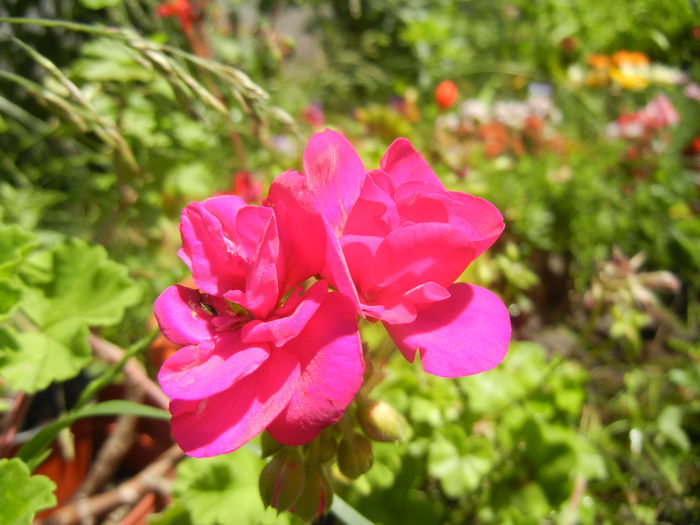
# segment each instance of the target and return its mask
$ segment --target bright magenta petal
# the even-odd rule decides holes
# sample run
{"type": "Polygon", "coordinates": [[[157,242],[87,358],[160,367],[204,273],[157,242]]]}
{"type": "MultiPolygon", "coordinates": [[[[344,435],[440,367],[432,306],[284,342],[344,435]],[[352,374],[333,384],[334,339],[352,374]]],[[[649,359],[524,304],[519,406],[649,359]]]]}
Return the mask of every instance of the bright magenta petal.
{"type": "Polygon", "coordinates": [[[409,140],[403,138],[397,138],[389,147],[381,160],[380,167],[384,171],[389,175],[396,186],[412,181],[420,181],[433,186],[443,187],[442,183],[434,173],[425,160],[413,147],[409,140]]]}
{"type": "Polygon", "coordinates": [[[212,397],[191,401],[173,400],[170,404],[172,431],[176,441],[188,455],[196,457],[207,457],[234,451],[261,432],[275,419],[288,403],[299,375],[299,363],[294,355],[280,348],[273,352],[268,360],[253,373],[238,381],[230,388],[212,397]]]}
{"type": "MultiPolygon", "coordinates": [[[[262,230],[258,238],[258,242],[248,270],[246,285],[246,302],[245,307],[257,317],[266,318],[276,305],[279,297],[279,287],[278,279],[284,276],[284,266],[281,258],[277,228],[274,212],[268,208],[258,207],[250,207],[257,215],[263,215],[262,230]],[[265,210],[262,214],[259,210],[265,210]]],[[[244,227],[245,221],[239,221],[239,228],[244,227]]],[[[239,213],[240,218],[246,210],[246,208],[239,213]]]]}
{"type": "Polygon", "coordinates": [[[492,203],[482,198],[468,194],[457,192],[448,192],[454,203],[450,207],[450,223],[458,227],[462,224],[468,224],[471,231],[475,232],[472,241],[476,250],[474,257],[476,258],[493,244],[501,234],[505,227],[501,213],[492,203]]]}
{"type": "Polygon", "coordinates": [[[294,310],[279,318],[268,321],[253,321],[245,325],[242,330],[242,338],[246,343],[261,342],[270,342],[276,346],[281,346],[299,335],[316,312],[320,306],[328,292],[328,284],[324,281],[317,281],[305,294],[294,310]]]}
{"type": "Polygon", "coordinates": [[[343,253],[345,259],[353,280],[360,294],[364,291],[370,290],[376,283],[374,258],[377,250],[384,238],[362,235],[344,235],[340,240],[342,245],[343,253]]]}
{"type": "Polygon", "coordinates": [[[270,186],[269,195],[265,203],[273,209],[276,216],[281,247],[285,263],[285,286],[281,293],[285,293],[308,278],[321,272],[325,260],[326,238],[326,228],[321,217],[317,213],[303,175],[298,172],[291,170],[277,176],[270,186]]]}
{"type": "Polygon", "coordinates": [[[409,363],[414,360],[416,351],[420,352],[422,366],[427,373],[443,377],[458,377],[479,373],[490,369],[500,363],[506,354],[511,332],[510,318],[506,306],[495,294],[481,287],[464,283],[455,283],[449,289],[451,298],[430,305],[419,311],[415,321],[407,324],[385,324],[386,329],[409,363]]]}
{"type": "Polygon", "coordinates": [[[271,351],[266,345],[242,344],[239,331],[222,332],[213,340],[206,340],[194,345],[180,349],[167,359],[159,371],[158,380],[164,392],[172,399],[191,400],[202,399],[226,390],[237,381],[253,372],[267,360],[271,351]]]}
{"type": "Polygon", "coordinates": [[[180,252],[182,258],[190,268],[197,288],[209,294],[222,296],[227,290],[243,288],[245,281],[245,271],[243,267],[241,258],[236,255],[237,249],[235,244],[224,231],[221,221],[206,208],[202,203],[195,202],[189,204],[182,213],[180,225],[180,229],[183,241],[183,246],[180,252]]]}
{"type": "Polygon", "coordinates": [[[416,305],[423,305],[441,301],[450,297],[450,292],[442,286],[433,282],[426,282],[408,291],[404,296],[405,299],[416,305]]]}
{"type": "Polygon", "coordinates": [[[402,300],[402,302],[389,305],[385,304],[363,304],[362,306],[365,316],[389,323],[408,323],[413,321],[416,317],[417,312],[415,307],[411,302],[402,300]]]}
{"type": "Polygon", "coordinates": [[[154,312],[160,328],[167,339],[176,344],[184,346],[196,344],[200,341],[210,339],[214,334],[210,323],[213,316],[202,307],[202,297],[199,291],[178,285],[170,287],[163,291],[156,301],[154,307],[154,312]]]}
{"type": "Polygon", "coordinates": [[[287,445],[298,445],[310,442],[323,428],[337,422],[361,386],[364,367],[361,344],[357,328],[355,313],[351,303],[339,293],[332,293],[327,295],[322,305],[300,336],[288,343],[284,348],[295,354],[300,361],[302,371],[288,406],[267,429],[277,441],[287,445]]]}
{"type": "Polygon", "coordinates": [[[374,294],[387,304],[397,302],[399,297],[413,288],[427,282],[434,282],[444,287],[448,286],[456,280],[473,259],[474,248],[466,233],[448,224],[438,223],[407,224],[391,232],[377,249],[375,259],[375,275],[379,288],[374,294]]]}
{"type": "Polygon", "coordinates": [[[341,235],[348,216],[359,195],[365,176],[365,169],[357,153],[351,144],[340,134],[330,129],[312,136],[306,147],[303,157],[304,170],[308,189],[312,194],[318,210],[327,220],[335,234],[341,235]]]}
{"type": "Polygon", "coordinates": [[[236,217],[239,210],[246,206],[246,202],[240,197],[235,195],[220,195],[202,201],[202,205],[221,222],[224,231],[233,233],[235,231],[236,217]]]}
{"type": "Polygon", "coordinates": [[[343,232],[344,235],[354,234],[361,235],[384,236],[399,225],[399,218],[394,197],[394,187],[388,175],[380,170],[370,170],[365,179],[360,196],[353,207],[343,232]]]}

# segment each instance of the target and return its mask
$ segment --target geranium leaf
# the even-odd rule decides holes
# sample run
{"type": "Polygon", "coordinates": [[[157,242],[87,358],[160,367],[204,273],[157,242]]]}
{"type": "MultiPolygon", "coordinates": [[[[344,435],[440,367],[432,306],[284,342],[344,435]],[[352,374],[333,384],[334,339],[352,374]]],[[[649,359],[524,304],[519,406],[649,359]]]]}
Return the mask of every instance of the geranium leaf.
{"type": "Polygon", "coordinates": [[[29,252],[37,243],[36,237],[32,234],[14,225],[6,225],[0,224],[0,277],[8,277],[12,274],[15,267],[29,252]]]}
{"type": "Polygon", "coordinates": [[[8,279],[0,277],[0,321],[5,320],[13,311],[15,306],[19,301],[22,295],[21,290],[18,286],[14,284],[8,279]]]}
{"type": "Polygon", "coordinates": [[[0,350],[4,351],[0,364],[0,377],[4,378],[12,389],[32,393],[47,387],[51,382],[73,378],[91,359],[91,351],[87,343],[87,328],[79,323],[69,322],[55,325],[45,332],[28,332],[16,334],[7,329],[0,332],[0,350]]]}
{"type": "Polygon", "coordinates": [[[105,249],[100,246],[90,245],[82,241],[71,240],[55,248],[51,253],[51,265],[52,275],[50,280],[28,289],[22,307],[28,316],[40,327],[46,329],[54,325],[70,320],[93,326],[107,326],[121,321],[125,308],[136,303],[140,297],[140,290],[129,280],[126,267],[108,259],[105,249]]]}
{"type": "Polygon", "coordinates": [[[0,459],[0,523],[7,525],[28,525],[32,522],[36,512],[56,505],[56,499],[54,494],[55,484],[48,478],[44,476],[31,476],[30,471],[26,464],[19,459],[0,459]]]}
{"type": "Polygon", "coordinates": [[[279,515],[271,508],[265,509],[259,494],[258,477],[264,462],[248,449],[242,448],[231,454],[202,459],[186,458],[178,467],[174,490],[175,500],[181,502],[198,525],[224,525],[230,523],[248,523],[256,525],[289,523],[290,517],[286,514],[279,515]]]}

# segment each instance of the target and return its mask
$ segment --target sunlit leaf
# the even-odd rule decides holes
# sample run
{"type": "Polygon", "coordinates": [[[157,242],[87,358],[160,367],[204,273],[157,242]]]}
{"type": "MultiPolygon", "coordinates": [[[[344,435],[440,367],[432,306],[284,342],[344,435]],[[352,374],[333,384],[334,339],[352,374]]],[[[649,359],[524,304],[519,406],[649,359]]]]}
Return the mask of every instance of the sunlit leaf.
{"type": "Polygon", "coordinates": [[[0,277],[7,277],[11,275],[15,267],[28,253],[37,243],[36,237],[33,234],[26,231],[17,226],[0,224],[0,277]]]}
{"type": "Polygon", "coordinates": [[[56,324],[71,321],[93,326],[107,326],[118,322],[122,317],[125,308],[134,304],[140,299],[140,289],[131,282],[125,267],[108,259],[105,249],[101,246],[91,245],[79,240],[71,240],[55,248],[51,253],[51,275],[48,282],[28,289],[22,308],[38,327],[46,329],[56,324]]]}
{"type": "Polygon", "coordinates": [[[245,523],[254,525],[291,523],[288,514],[279,515],[271,508],[265,509],[259,494],[258,477],[264,462],[245,447],[231,454],[204,459],[186,458],[178,467],[174,490],[175,499],[183,504],[198,525],[226,525],[232,523],[245,523]]]}
{"type": "Polygon", "coordinates": [[[33,520],[35,513],[41,510],[49,508],[56,504],[56,498],[53,492],[56,487],[50,479],[44,476],[31,476],[29,468],[19,459],[0,459],[0,522],[4,525],[29,525],[33,520]]]}
{"type": "Polygon", "coordinates": [[[7,328],[0,340],[4,354],[0,360],[0,377],[6,380],[12,389],[27,392],[35,392],[47,387],[50,383],[74,377],[90,361],[91,351],[87,343],[87,328],[83,325],[72,323],[54,324],[51,330],[46,332],[27,332],[14,334],[7,328]]]}

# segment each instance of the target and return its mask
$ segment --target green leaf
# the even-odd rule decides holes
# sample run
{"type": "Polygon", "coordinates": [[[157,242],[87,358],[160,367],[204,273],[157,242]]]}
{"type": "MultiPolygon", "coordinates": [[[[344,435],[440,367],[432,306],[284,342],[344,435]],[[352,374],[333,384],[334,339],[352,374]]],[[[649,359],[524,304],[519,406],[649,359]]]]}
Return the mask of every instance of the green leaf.
{"type": "Polygon", "coordinates": [[[110,7],[114,7],[120,4],[122,0],[79,0],[81,5],[89,9],[96,10],[102,9],[110,7]]]}
{"type": "Polygon", "coordinates": [[[130,281],[126,267],[109,260],[103,247],[89,244],[78,240],[71,240],[55,248],[51,253],[51,266],[52,274],[49,281],[27,290],[22,306],[27,315],[42,329],[70,320],[93,326],[108,326],[120,321],[126,308],[136,303],[140,297],[140,289],[130,281]]]}
{"type": "Polygon", "coordinates": [[[12,313],[16,305],[19,301],[22,295],[21,289],[10,281],[10,279],[0,278],[0,321],[7,319],[12,313]]]}
{"type": "Polygon", "coordinates": [[[120,415],[124,414],[147,418],[168,420],[170,416],[168,412],[154,407],[124,400],[109,400],[101,403],[90,405],[69,414],[42,429],[18,451],[17,456],[27,462],[31,468],[36,468],[42,461],[42,453],[52,442],[60,430],[69,426],[76,420],[87,417],[120,415]]]}
{"type": "Polygon", "coordinates": [[[691,443],[687,435],[682,426],[683,413],[680,406],[668,405],[663,408],[658,418],[657,426],[661,435],[662,435],[681,450],[687,453],[691,448],[691,443]]]}
{"type": "Polygon", "coordinates": [[[0,459],[0,523],[7,525],[28,525],[32,522],[36,512],[56,505],[56,498],[53,492],[56,488],[54,483],[48,478],[44,476],[31,476],[30,471],[26,464],[19,459],[0,459]]]}
{"type": "Polygon", "coordinates": [[[0,360],[0,376],[6,380],[12,389],[32,393],[47,387],[51,382],[65,380],[74,377],[90,360],[92,354],[87,341],[87,327],[74,323],[64,323],[55,325],[45,333],[39,332],[28,332],[14,335],[8,329],[0,340],[4,354],[0,360]]]}
{"type": "Polygon", "coordinates": [[[177,478],[173,487],[175,500],[183,503],[191,516],[196,518],[197,525],[226,525],[232,523],[245,523],[253,525],[290,523],[290,517],[285,514],[277,515],[273,508],[265,509],[259,494],[258,477],[264,462],[248,449],[243,448],[231,454],[202,459],[188,458],[178,465],[177,478]]]}
{"type": "Polygon", "coordinates": [[[193,525],[190,515],[182,502],[175,502],[162,512],[148,517],[148,525],[193,525]]]}
{"type": "MultiPolygon", "coordinates": [[[[82,56],[73,65],[72,70],[74,74],[90,81],[101,82],[130,82],[135,81],[148,82],[153,80],[154,76],[153,72],[140,65],[134,58],[134,52],[123,43],[113,38],[97,38],[88,42],[82,46],[82,56]]],[[[89,0],[103,3],[106,0],[89,0]]]]}
{"type": "Polygon", "coordinates": [[[36,238],[33,234],[13,225],[0,225],[0,277],[9,277],[13,272],[17,264],[36,246],[37,242],[36,238]]]}

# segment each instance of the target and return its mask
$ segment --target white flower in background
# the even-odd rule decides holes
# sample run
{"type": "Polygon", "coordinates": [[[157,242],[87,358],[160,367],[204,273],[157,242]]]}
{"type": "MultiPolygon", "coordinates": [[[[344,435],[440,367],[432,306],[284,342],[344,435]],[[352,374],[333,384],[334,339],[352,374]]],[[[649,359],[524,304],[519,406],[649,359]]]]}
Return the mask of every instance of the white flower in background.
{"type": "Polygon", "coordinates": [[[686,75],[681,71],[675,68],[658,63],[653,63],[649,69],[649,78],[651,82],[661,84],[680,84],[686,80],[686,75]]]}
{"type": "Polygon", "coordinates": [[[488,106],[478,99],[467,99],[462,104],[459,111],[460,115],[463,119],[471,119],[475,121],[483,123],[488,121],[490,118],[490,110],[488,106]]]}
{"type": "Polygon", "coordinates": [[[579,86],[583,84],[585,80],[586,74],[586,70],[582,65],[578,64],[572,64],[567,70],[567,74],[568,80],[571,84],[575,86],[579,86]]]}
{"type": "Polygon", "coordinates": [[[521,129],[524,125],[526,120],[529,115],[529,109],[526,103],[515,101],[503,101],[494,103],[493,110],[494,118],[510,128],[521,129]]]}

